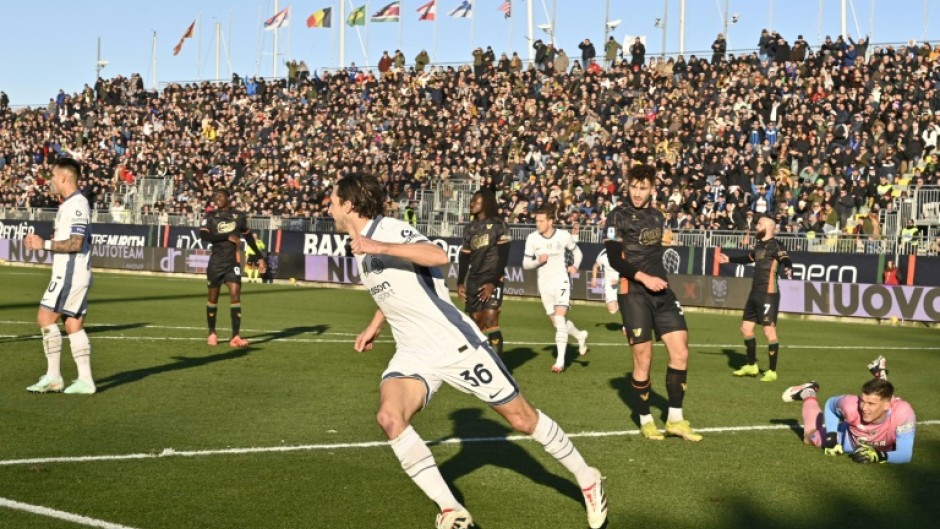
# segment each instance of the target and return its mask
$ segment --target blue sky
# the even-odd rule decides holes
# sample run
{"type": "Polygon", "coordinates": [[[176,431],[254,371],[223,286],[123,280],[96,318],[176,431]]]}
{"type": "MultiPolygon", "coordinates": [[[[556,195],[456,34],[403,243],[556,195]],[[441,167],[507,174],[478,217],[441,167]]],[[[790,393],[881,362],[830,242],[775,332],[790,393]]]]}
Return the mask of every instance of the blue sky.
{"type": "MultiPolygon", "coordinates": [[[[274,14],[274,0],[90,0],[86,2],[35,0],[31,2],[10,2],[3,5],[4,28],[0,35],[0,88],[10,96],[12,105],[44,104],[62,88],[73,93],[94,82],[97,39],[102,38],[102,57],[110,62],[102,74],[107,77],[139,72],[150,87],[152,33],[157,32],[157,82],[213,79],[215,75],[215,24],[220,21],[233,70],[243,75],[272,75],[273,32],[260,32],[261,20],[274,14]],[[171,51],[189,24],[201,15],[201,33],[186,42],[179,56],[174,57],[171,51]]],[[[504,0],[476,0],[476,21],[445,16],[462,0],[439,0],[436,57],[437,62],[468,61],[472,47],[491,45],[497,53],[514,49],[527,58],[525,1],[534,1],[536,25],[548,24],[553,0],[519,0],[513,0],[514,16],[507,22],[497,8],[504,0]]],[[[729,0],[731,14],[739,14],[739,22],[730,26],[729,49],[755,47],[761,28],[773,27],[791,41],[800,33],[814,46],[819,36],[840,34],[840,0],[822,0],[823,14],[819,17],[820,0],[729,0]]],[[[311,69],[337,66],[339,58],[338,31],[338,0],[307,0],[303,2],[280,0],[280,7],[292,6],[291,28],[280,31],[278,54],[282,62],[291,58],[305,60],[311,69]],[[304,22],[310,13],[327,6],[334,7],[333,29],[307,29],[304,22]]],[[[346,62],[375,64],[383,50],[395,51],[401,44],[409,62],[422,49],[435,50],[434,23],[418,22],[415,10],[428,0],[403,0],[403,32],[397,23],[370,24],[367,29],[347,28],[346,62]],[[361,48],[367,42],[368,62],[361,48]]],[[[940,40],[940,0],[875,0],[874,42],[899,42],[911,39],[940,40]]],[[[579,56],[578,43],[586,37],[598,44],[603,40],[605,0],[557,0],[557,41],[571,56],[579,56]]],[[[662,35],[653,22],[664,14],[663,0],[610,0],[610,18],[623,20],[613,33],[621,41],[625,35],[646,35],[648,54],[660,52],[662,35]]],[[[724,0],[687,0],[685,41],[687,53],[706,50],[721,29],[724,0]]],[[[870,31],[872,0],[848,0],[848,29],[852,36],[870,31]]],[[[679,0],[668,0],[667,51],[679,50],[679,0]]],[[[371,0],[368,4],[369,15],[392,0],[371,0]]],[[[222,51],[221,77],[231,77],[225,51],[222,51]]],[[[345,1],[358,7],[364,0],[345,1]]]]}

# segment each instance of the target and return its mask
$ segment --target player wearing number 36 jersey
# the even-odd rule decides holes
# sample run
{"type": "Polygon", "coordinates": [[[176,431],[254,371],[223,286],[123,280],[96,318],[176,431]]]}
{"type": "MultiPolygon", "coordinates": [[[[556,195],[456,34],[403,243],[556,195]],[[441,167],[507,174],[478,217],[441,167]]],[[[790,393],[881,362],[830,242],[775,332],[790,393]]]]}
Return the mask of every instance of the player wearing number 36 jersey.
{"type": "Polygon", "coordinates": [[[337,231],[350,235],[350,247],[359,265],[362,280],[378,307],[367,327],[357,336],[354,348],[359,352],[371,350],[385,323],[390,325],[396,349],[382,377],[377,420],[391,442],[391,447],[408,476],[441,509],[436,519],[436,529],[465,529],[473,525],[473,519],[445,482],[425,442],[410,424],[413,416],[425,406],[443,383],[475,396],[488,404],[517,430],[533,437],[576,477],[584,495],[589,526],[596,529],[605,523],[607,511],[606,497],[600,472],[589,466],[568,437],[552,419],[532,406],[522,395],[515,381],[475,323],[452,303],[439,267],[449,263],[446,253],[407,223],[383,216],[385,193],[378,179],[370,175],[354,173],[344,177],[335,184],[330,198],[330,215],[335,219],[337,231]]]}

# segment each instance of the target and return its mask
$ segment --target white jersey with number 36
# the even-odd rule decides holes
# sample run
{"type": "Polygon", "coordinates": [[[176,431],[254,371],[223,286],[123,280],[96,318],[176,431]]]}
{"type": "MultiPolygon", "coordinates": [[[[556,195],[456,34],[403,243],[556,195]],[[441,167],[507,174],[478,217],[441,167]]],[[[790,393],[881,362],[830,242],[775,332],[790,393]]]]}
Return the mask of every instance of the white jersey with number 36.
{"type": "MultiPolygon", "coordinates": [[[[402,259],[386,255],[356,254],[362,281],[387,319],[399,350],[406,350],[432,365],[443,366],[459,362],[463,353],[485,343],[486,339],[473,321],[453,304],[439,268],[420,266],[402,259]]],[[[429,240],[409,224],[400,220],[380,216],[370,221],[360,234],[380,242],[403,244],[431,244],[429,240]]]]}

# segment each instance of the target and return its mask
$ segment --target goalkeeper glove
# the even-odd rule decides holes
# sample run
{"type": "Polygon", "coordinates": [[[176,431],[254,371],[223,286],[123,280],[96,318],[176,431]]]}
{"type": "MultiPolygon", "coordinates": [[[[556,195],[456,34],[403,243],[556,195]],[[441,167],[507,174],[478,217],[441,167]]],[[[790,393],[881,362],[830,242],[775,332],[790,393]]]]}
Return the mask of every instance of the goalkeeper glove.
{"type": "Polygon", "coordinates": [[[882,463],[886,462],[886,455],[883,453],[876,450],[872,447],[867,445],[860,445],[851,455],[853,461],[863,464],[876,463],[882,463]]]}
{"type": "Polygon", "coordinates": [[[838,441],[837,433],[833,432],[828,432],[823,445],[825,455],[834,456],[842,455],[844,453],[842,445],[838,441]]]}

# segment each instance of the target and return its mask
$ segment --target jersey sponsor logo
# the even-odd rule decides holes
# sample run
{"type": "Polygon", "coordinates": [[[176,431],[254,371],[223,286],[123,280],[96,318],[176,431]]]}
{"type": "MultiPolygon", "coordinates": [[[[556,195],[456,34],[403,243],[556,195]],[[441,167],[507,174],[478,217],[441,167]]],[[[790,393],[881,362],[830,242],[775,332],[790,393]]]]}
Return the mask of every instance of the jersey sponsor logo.
{"type": "Polygon", "coordinates": [[[388,281],[382,283],[369,288],[370,293],[376,301],[381,301],[393,296],[395,292],[391,285],[388,281]]]}
{"type": "Polygon", "coordinates": [[[217,225],[217,232],[221,234],[228,233],[235,231],[237,224],[235,221],[229,221],[227,222],[219,222],[217,225]]]}
{"type": "Polygon", "coordinates": [[[421,238],[421,234],[413,230],[409,229],[403,229],[400,234],[402,239],[403,239],[403,243],[409,243],[416,239],[421,238]]]}
{"type": "Polygon", "coordinates": [[[470,246],[472,250],[477,250],[485,247],[489,245],[490,241],[489,234],[479,234],[472,237],[470,241],[470,246]]]}
{"type": "Polygon", "coordinates": [[[641,245],[648,246],[655,246],[661,244],[662,238],[662,228],[657,227],[655,228],[643,228],[640,232],[638,239],[638,241],[641,245]]]}

